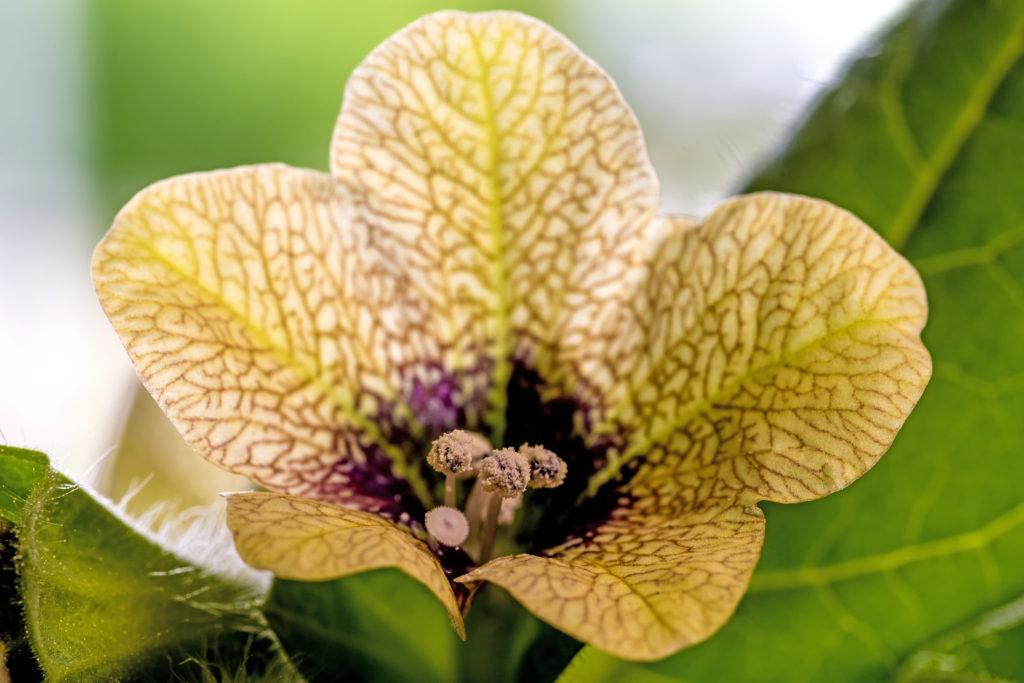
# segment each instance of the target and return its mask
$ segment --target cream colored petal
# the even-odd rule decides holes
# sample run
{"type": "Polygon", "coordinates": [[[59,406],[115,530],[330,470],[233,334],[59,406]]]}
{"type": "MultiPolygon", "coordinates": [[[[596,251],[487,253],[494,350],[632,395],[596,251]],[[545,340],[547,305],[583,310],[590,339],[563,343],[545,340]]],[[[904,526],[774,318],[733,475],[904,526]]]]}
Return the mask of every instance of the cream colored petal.
{"type": "Polygon", "coordinates": [[[120,213],[93,256],[93,276],[101,304],[121,338],[147,388],[194,449],[221,467],[244,475],[273,490],[320,499],[400,517],[403,509],[417,510],[414,493],[426,496],[424,483],[395,442],[400,413],[396,373],[404,360],[403,329],[384,317],[378,302],[385,301],[413,325],[423,314],[372,269],[378,260],[341,187],[328,175],[274,164],[178,177],[155,184],[139,193],[120,213]]]}
{"type": "Polygon", "coordinates": [[[579,640],[620,657],[641,660],[659,659],[707,638],[729,618],[746,589],[761,548],[765,524],[759,508],[719,507],[693,512],[682,518],[668,518],[654,514],[635,514],[622,510],[582,539],[565,544],[541,556],[523,554],[497,558],[457,580],[468,584],[487,581],[503,587],[536,616],[579,640]]]}
{"type": "Polygon", "coordinates": [[[923,287],[917,272],[868,227],[847,212],[819,200],[776,194],[759,194],[734,199],[720,206],[701,225],[664,220],[665,238],[655,242],[649,282],[616,323],[620,332],[607,359],[586,369],[586,375],[611,408],[597,429],[618,444],[609,466],[591,480],[591,492],[625,468],[638,470],[625,489],[633,496],[672,499],[683,508],[733,500],[746,506],[760,499],[793,502],[816,498],[846,486],[873,465],[889,446],[930,379],[931,359],[918,338],[928,312],[923,287]]]}
{"type": "Polygon", "coordinates": [[[437,558],[425,545],[400,527],[371,513],[343,508],[323,502],[286,495],[259,492],[231,494],[227,497],[228,525],[234,537],[236,548],[245,562],[254,568],[269,570],[281,578],[308,581],[323,581],[377,568],[395,567],[424,584],[448,610],[454,630],[465,640],[465,631],[461,613],[451,586],[437,558]]]}
{"type": "Polygon", "coordinates": [[[443,368],[459,378],[459,394],[471,428],[482,414],[498,441],[503,433],[507,384],[516,360],[524,360],[554,384],[558,370],[585,352],[595,321],[616,307],[626,292],[622,282],[638,262],[640,244],[658,204],[658,188],[634,117],[608,76],[559,34],[535,20],[513,13],[464,14],[444,11],[419,20],[379,46],[351,76],[331,146],[331,171],[359,196],[376,242],[414,293],[430,307],[431,327],[410,334],[430,336],[422,348],[439,345],[443,368]]]}

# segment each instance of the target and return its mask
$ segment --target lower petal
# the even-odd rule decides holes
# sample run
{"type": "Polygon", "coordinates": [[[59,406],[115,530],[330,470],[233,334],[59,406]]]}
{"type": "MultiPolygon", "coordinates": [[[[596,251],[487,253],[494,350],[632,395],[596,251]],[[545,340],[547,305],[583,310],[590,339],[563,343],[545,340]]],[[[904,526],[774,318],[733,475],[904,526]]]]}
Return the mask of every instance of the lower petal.
{"type": "Polygon", "coordinates": [[[327,580],[377,568],[395,567],[424,584],[447,608],[455,631],[464,639],[465,631],[461,613],[451,586],[436,556],[422,543],[402,528],[374,514],[340,507],[320,501],[273,493],[256,492],[233,494],[227,498],[228,525],[234,537],[235,545],[243,560],[253,568],[270,570],[281,578],[310,581],[327,580]]]}
{"type": "Polygon", "coordinates": [[[619,512],[597,529],[552,550],[544,557],[524,554],[498,558],[455,580],[471,585],[487,580],[504,588],[535,615],[573,637],[620,657],[639,660],[659,659],[707,638],[728,620],[745,591],[760,552],[764,534],[764,519],[759,507],[709,507],[672,519],[619,512]]]}

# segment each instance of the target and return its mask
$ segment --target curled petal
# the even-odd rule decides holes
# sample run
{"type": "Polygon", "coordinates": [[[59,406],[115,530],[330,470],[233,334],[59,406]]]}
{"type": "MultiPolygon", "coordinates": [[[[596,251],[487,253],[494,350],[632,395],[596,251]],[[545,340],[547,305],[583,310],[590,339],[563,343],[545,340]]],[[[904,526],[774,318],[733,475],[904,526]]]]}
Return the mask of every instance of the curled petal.
{"type": "Polygon", "coordinates": [[[371,272],[376,257],[342,187],[328,175],[275,164],[171,178],[143,190],[121,211],[93,257],[93,276],[100,301],[149,390],[194,450],[224,468],[245,475],[270,489],[398,516],[403,508],[413,511],[427,495],[424,484],[391,435],[402,335],[381,323],[375,299],[386,298],[399,308],[402,298],[371,272]]]}
{"type": "Polygon", "coordinates": [[[923,391],[931,372],[931,360],[919,337],[927,312],[925,293],[917,272],[879,237],[851,214],[823,201],[779,194],[757,194],[728,201],[698,225],[666,218],[663,238],[655,242],[648,282],[615,325],[620,331],[607,356],[589,367],[588,376],[609,407],[596,431],[617,444],[606,468],[591,479],[591,494],[626,468],[637,468],[625,491],[636,497],[675,498],[682,509],[733,500],[745,506],[763,498],[786,503],[812,499],[842,488],[864,473],[885,452],[923,391]]]}
{"type": "Polygon", "coordinates": [[[442,603],[448,611],[454,628],[464,640],[465,631],[461,613],[451,586],[435,555],[422,543],[402,528],[371,513],[338,507],[327,503],[280,494],[258,492],[233,494],[227,497],[228,525],[234,537],[236,548],[245,562],[254,568],[270,570],[281,578],[311,581],[327,580],[381,567],[395,567],[424,584],[442,603]]]}
{"type": "MultiPolygon", "coordinates": [[[[582,352],[592,322],[621,299],[623,275],[638,261],[643,237],[658,206],[658,188],[636,120],[609,77],[562,36],[540,22],[518,14],[440,12],[417,21],[379,46],[350,77],[331,145],[331,172],[356,193],[378,245],[405,279],[405,286],[430,307],[432,338],[417,346],[441,349],[441,365],[458,380],[455,391],[471,428],[482,415],[499,443],[504,429],[507,386],[515,360],[523,360],[546,373],[560,360],[582,352]]],[[[425,378],[425,391],[437,393],[435,380],[425,378]]]]}
{"type": "Polygon", "coordinates": [[[485,580],[503,587],[536,616],[578,639],[620,657],[639,660],[659,659],[707,638],[729,618],[747,586],[762,545],[764,524],[758,507],[710,507],[677,519],[621,512],[586,536],[569,542],[541,556],[521,554],[495,559],[456,580],[471,585],[485,580]]]}

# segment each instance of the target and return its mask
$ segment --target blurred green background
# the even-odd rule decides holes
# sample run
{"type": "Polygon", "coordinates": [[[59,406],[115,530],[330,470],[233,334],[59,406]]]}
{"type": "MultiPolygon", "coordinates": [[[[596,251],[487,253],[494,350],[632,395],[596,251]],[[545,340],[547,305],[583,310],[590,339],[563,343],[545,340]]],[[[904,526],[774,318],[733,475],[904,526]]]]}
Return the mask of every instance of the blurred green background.
{"type": "Polygon", "coordinates": [[[465,10],[512,9],[536,15],[564,33],[613,75],[642,123],[668,211],[700,214],[743,182],[759,160],[781,141],[808,101],[835,74],[845,54],[901,6],[904,0],[874,0],[858,3],[820,3],[809,0],[733,0],[721,4],[686,0],[521,0],[503,3],[475,0],[446,4],[422,0],[363,2],[316,0],[177,0],[165,3],[112,0],[0,1],[0,289],[0,416],[0,440],[46,451],[70,474],[88,479],[115,497],[146,480],[136,510],[174,494],[182,506],[208,501],[213,492],[241,483],[213,469],[197,477],[201,461],[188,453],[151,404],[135,398],[134,373],[94,299],[88,272],[89,252],[122,204],[147,184],[174,174],[269,161],[327,170],[327,145],[348,73],[377,43],[419,16],[448,6],[465,10]],[[122,441],[129,457],[116,456],[122,441]]]}
{"type": "MultiPolygon", "coordinates": [[[[291,2],[182,0],[171,3],[143,3],[126,0],[93,1],[88,15],[89,55],[94,68],[95,123],[91,145],[105,211],[112,213],[146,182],[179,173],[270,161],[326,170],[326,144],[348,74],[370,50],[398,28],[444,5],[420,0],[390,0],[386,2],[328,2],[324,0],[300,0],[291,2]]],[[[523,0],[503,5],[561,24],[558,5],[537,0],[523,0]]],[[[500,3],[472,0],[452,3],[453,8],[476,11],[501,7],[500,3]]]]}

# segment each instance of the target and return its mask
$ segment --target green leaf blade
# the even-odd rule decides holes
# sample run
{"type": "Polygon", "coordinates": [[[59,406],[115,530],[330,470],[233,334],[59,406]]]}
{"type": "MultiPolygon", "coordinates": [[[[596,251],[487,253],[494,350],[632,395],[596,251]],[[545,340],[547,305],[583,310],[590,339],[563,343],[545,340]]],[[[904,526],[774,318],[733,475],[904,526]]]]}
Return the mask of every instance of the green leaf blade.
{"type": "Polygon", "coordinates": [[[263,610],[285,649],[310,681],[355,680],[377,682],[455,683],[537,681],[553,680],[578,648],[578,643],[533,616],[503,591],[485,590],[476,595],[467,618],[467,640],[462,642],[448,625],[444,610],[427,588],[397,569],[380,569],[323,582],[307,582],[276,579],[263,610]]]}
{"type": "Polygon", "coordinates": [[[450,627],[443,609],[427,589],[395,569],[379,569],[339,579],[320,582],[305,582],[276,579],[264,609],[270,623],[278,634],[286,650],[293,652],[304,674],[312,681],[344,680],[354,676],[359,680],[378,681],[420,680],[426,682],[455,680],[457,670],[456,649],[461,643],[450,627]]]}
{"type": "Polygon", "coordinates": [[[1009,72],[1017,65],[1024,50],[1024,4],[1014,2],[933,0],[920,3],[881,40],[866,51],[870,56],[852,64],[840,87],[827,93],[781,154],[755,176],[748,190],[782,190],[827,199],[857,214],[899,249],[903,247],[936,192],[937,187],[989,113],[997,90],[1010,80],[1009,72]]]}
{"type": "Polygon", "coordinates": [[[918,649],[903,663],[894,679],[898,683],[919,683],[945,681],[1024,681],[1024,628],[1024,599],[1018,599],[946,634],[918,649]]]}

